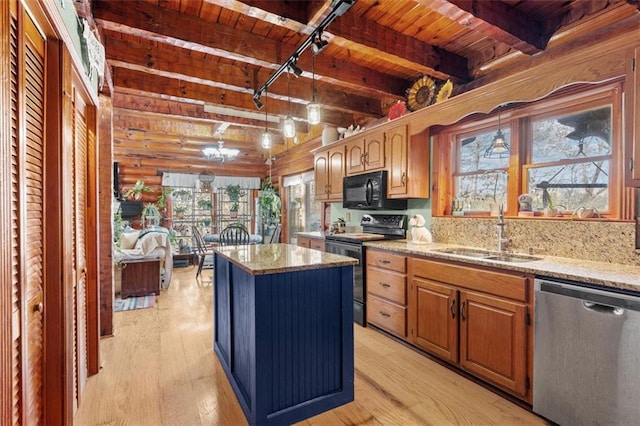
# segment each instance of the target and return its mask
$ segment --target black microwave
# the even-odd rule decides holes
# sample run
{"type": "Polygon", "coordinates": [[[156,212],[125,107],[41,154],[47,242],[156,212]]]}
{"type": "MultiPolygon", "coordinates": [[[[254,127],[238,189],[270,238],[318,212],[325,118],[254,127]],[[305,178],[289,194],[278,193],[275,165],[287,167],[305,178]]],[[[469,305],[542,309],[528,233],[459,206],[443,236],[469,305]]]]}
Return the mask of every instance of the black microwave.
{"type": "Polygon", "coordinates": [[[378,171],[370,173],[352,176],[344,177],[343,182],[343,208],[366,210],[406,210],[407,206],[407,199],[387,199],[387,171],[378,171]]]}

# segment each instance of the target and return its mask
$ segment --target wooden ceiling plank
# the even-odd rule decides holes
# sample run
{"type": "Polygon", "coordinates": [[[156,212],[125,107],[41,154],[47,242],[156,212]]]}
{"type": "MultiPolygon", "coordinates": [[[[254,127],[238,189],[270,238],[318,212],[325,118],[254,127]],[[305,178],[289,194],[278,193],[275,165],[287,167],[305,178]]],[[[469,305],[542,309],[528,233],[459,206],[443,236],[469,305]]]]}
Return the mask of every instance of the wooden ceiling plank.
{"type": "Polygon", "coordinates": [[[423,5],[460,24],[484,35],[494,40],[505,44],[528,55],[532,55],[545,49],[552,34],[544,34],[542,24],[531,17],[520,13],[514,8],[497,1],[453,0],[416,0],[423,5]]]}
{"type": "MultiPolygon", "coordinates": [[[[112,1],[94,1],[94,16],[99,25],[109,30],[131,33],[138,36],[219,56],[272,69],[277,69],[296,47],[296,43],[285,43],[232,28],[140,2],[112,1]]],[[[407,86],[407,82],[349,62],[332,60],[334,61],[316,61],[316,72],[320,78],[330,79],[334,84],[343,84],[366,93],[373,89],[385,95],[402,95],[407,86]]],[[[310,70],[312,60],[305,55],[299,59],[299,64],[303,69],[310,70]]]]}

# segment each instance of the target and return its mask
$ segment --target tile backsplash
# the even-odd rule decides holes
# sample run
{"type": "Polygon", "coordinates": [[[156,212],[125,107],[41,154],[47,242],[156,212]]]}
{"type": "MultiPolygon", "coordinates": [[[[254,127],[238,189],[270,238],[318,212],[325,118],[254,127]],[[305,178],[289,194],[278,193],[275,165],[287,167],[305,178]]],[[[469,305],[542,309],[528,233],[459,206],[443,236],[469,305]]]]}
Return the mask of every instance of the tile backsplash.
{"type": "MultiPolygon", "coordinates": [[[[536,254],[633,265],[640,265],[640,254],[636,252],[636,226],[634,222],[615,222],[568,220],[519,220],[506,218],[505,235],[512,241],[507,249],[517,252],[527,253],[531,247],[536,254]]],[[[431,231],[436,242],[479,247],[496,250],[497,246],[497,235],[496,218],[465,218],[431,217],[431,231]]]]}

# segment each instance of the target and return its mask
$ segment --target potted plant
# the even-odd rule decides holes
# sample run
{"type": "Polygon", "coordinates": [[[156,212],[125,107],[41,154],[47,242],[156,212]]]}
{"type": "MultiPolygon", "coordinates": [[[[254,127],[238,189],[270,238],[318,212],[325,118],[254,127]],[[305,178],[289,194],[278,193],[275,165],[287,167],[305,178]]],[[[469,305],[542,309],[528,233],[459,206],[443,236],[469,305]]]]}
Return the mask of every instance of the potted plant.
{"type": "Polygon", "coordinates": [[[183,217],[186,210],[186,208],[182,206],[176,206],[174,209],[174,213],[176,217],[177,218],[181,218],[183,217]]]}
{"type": "Polygon", "coordinates": [[[197,203],[198,207],[203,210],[211,210],[213,206],[212,207],[212,203],[210,199],[199,199],[197,203]]]}
{"type": "Polygon", "coordinates": [[[265,179],[261,187],[258,200],[260,210],[260,214],[264,229],[276,224],[280,221],[281,205],[281,200],[274,187],[269,179],[265,179]]]}
{"type": "Polygon", "coordinates": [[[227,196],[228,196],[230,201],[235,202],[236,202],[245,195],[240,185],[237,185],[231,184],[226,187],[225,192],[227,196]]]}
{"type": "Polygon", "coordinates": [[[137,180],[135,184],[126,190],[122,196],[126,199],[131,199],[140,200],[142,192],[152,192],[152,187],[146,186],[142,180],[137,180]]]}
{"type": "Polygon", "coordinates": [[[183,189],[179,189],[174,191],[173,190],[173,195],[174,199],[178,199],[184,201],[185,201],[191,200],[191,193],[189,190],[183,189]]]}
{"type": "Polygon", "coordinates": [[[157,205],[153,203],[146,203],[142,211],[141,215],[146,226],[159,226],[161,216],[160,211],[157,205]]]}
{"type": "Polygon", "coordinates": [[[234,201],[230,209],[230,217],[233,218],[237,218],[238,215],[239,203],[234,201]]]}

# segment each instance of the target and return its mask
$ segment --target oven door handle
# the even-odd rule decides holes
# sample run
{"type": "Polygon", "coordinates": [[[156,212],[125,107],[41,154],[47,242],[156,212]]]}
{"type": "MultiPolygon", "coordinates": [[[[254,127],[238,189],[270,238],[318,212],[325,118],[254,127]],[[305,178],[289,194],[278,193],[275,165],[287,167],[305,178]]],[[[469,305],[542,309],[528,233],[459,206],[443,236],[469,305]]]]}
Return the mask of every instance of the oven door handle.
{"type": "Polygon", "coordinates": [[[373,184],[370,178],[368,178],[366,184],[365,194],[366,202],[367,206],[371,206],[373,201],[373,184]]]}

